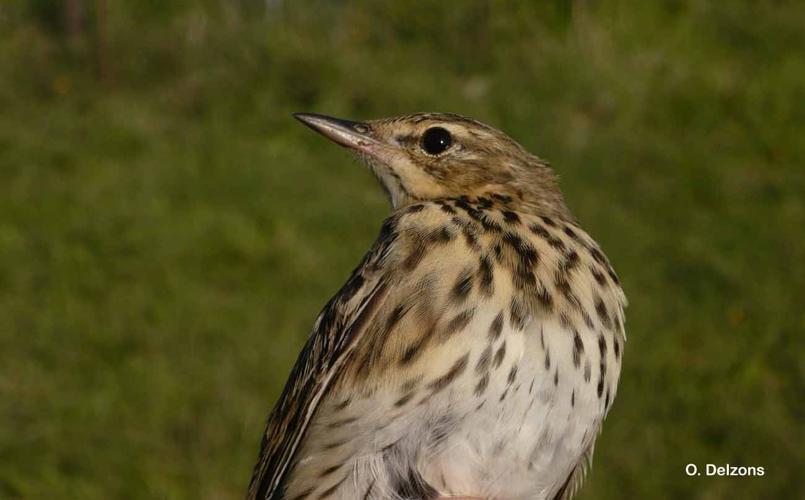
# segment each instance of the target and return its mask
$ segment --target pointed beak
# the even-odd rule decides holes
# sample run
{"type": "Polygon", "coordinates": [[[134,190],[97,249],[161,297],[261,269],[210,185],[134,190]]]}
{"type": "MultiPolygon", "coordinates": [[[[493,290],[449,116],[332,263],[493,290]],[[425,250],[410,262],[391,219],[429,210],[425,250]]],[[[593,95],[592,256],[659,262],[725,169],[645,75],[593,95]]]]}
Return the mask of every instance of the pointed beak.
{"type": "Polygon", "coordinates": [[[371,129],[366,123],[350,121],[322,115],[309,113],[295,113],[293,116],[304,124],[340,145],[352,149],[357,152],[379,159],[381,152],[386,147],[383,143],[371,137],[371,129]]]}

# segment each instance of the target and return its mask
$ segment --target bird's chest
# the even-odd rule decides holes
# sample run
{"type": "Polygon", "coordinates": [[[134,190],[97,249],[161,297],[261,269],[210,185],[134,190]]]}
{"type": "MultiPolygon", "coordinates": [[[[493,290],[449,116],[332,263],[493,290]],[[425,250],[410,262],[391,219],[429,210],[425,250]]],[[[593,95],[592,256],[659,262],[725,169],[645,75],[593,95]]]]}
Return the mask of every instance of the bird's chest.
{"type": "Polygon", "coordinates": [[[472,232],[459,237],[449,231],[428,231],[428,243],[435,233],[448,242],[468,242],[473,251],[447,243],[424,250],[415,244],[403,264],[413,268],[353,349],[346,367],[313,417],[287,485],[287,499],[311,494],[341,499],[362,498],[404,500],[458,496],[503,500],[552,498],[589,451],[616,390],[620,363],[622,308],[595,256],[593,244],[562,238],[559,232],[534,225],[534,235],[472,232]]]}

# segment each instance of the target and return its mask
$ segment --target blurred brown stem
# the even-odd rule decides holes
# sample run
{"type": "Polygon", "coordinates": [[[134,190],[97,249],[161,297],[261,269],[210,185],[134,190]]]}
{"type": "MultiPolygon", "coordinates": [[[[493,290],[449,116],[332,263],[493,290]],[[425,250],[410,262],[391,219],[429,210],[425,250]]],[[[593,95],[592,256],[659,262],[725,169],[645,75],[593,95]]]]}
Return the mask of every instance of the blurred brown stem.
{"type": "Polygon", "coordinates": [[[65,35],[68,39],[72,39],[80,35],[84,27],[84,8],[82,0],[65,0],[63,11],[63,27],[65,35]]]}
{"type": "Polygon", "coordinates": [[[108,53],[108,4],[107,0],[96,0],[95,6],[96,14],[96,65],[97,77],[101,83],[108,83],[110,76],[110,71],[108,53]]]}

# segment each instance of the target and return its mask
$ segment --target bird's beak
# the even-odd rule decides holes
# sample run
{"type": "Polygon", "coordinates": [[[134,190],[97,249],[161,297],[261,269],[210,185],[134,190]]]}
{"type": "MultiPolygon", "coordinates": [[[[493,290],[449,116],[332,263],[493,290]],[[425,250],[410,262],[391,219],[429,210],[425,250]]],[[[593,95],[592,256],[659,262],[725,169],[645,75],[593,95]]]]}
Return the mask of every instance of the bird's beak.
{"type": "Polygon", "coordinates": [[[370,136],[371,128],[365,123],[352,121],[311,113],[295,113],[293,116],[304,124],[340,145],[351,149],[359,153],[382,161],[388,148],[385,144],[370,136]]]}

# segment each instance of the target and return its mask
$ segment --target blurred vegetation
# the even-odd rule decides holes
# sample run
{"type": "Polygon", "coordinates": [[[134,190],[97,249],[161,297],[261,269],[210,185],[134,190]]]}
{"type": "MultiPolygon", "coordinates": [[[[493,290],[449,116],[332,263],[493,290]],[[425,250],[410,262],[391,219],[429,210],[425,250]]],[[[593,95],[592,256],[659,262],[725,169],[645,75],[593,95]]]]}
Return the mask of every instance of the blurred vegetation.
{"type": "Polygon", "coordinates": [[[627,349],[621,389],[597,448],[594,468],[581,499],[657,498],[799,498],[803,491],[805,278],[805,3],[792,1],[525,2],[179,1],[6,0],[0,3],[0,498],[240,498],[245,491],[265,419],[319,310],[367,249],[389,209],[373,178],[344,152],[289,118],[293,111],[312,111],[360,119],[424,110],[460,112],[499,127],[554,164],[572,209],[613,260],[630,299],[627,349]],[[765,466],[761,478],[686,477],[683,468],[689,462],[765,466]]]}

